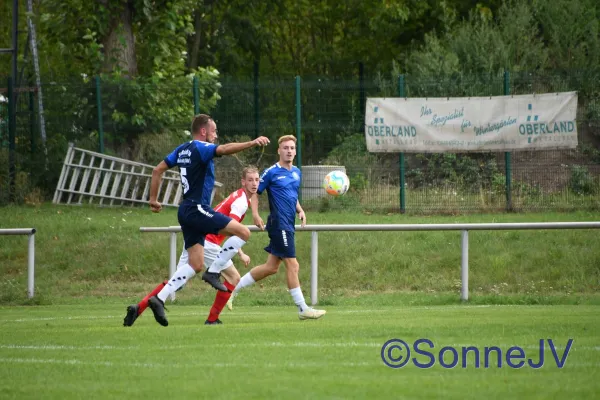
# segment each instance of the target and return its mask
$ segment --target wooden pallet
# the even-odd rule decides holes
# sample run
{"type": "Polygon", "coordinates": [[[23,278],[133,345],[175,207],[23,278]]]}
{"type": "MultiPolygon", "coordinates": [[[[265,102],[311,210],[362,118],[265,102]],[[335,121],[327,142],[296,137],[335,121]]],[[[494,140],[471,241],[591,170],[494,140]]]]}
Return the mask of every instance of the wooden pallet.
{"type": "MultiPolygon", "coordinates": [[[[107,206],[147,206],[152,173],[154,166],[77,148],[70,142],[53,200],[53,204],[81,204],[86,203],[107,206]]],[[[159,190],[158,201],[164,206],[177,207],[181,200],[181,182],[179,174],[176,170],[167,170],[164,175],[159,190]]],[[[215,181],[215,187],[211,195],[211,204],[217,188],[223,185],[215,181]]]]}

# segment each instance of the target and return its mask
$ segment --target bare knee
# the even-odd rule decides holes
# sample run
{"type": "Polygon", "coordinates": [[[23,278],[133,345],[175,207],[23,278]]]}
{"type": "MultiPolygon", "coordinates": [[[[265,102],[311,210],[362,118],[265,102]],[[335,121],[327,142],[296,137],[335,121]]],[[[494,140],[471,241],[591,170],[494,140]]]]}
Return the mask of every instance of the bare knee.
{"type": "Polygon", "coordinates": [[[265,267],[265,271],[271,275],[275,274],[278,272],[279,268],[279,264],[266,264],[265,267]]]}
{"type": "Polygon", "coordinates": [[[204,262],[204,254],[203,247],[198,244],[188,249],[188,253],[189,257],[188,260],[188,264],[193,268],[195,272],[199,273],[203,270],[204,262]]]}
{"type": "Polygon", "coordinates": [[[240,275],[236,268],[234,267],[230,267],[221,272],[223,276],[231,285],[235,286],[239,283],[240,279],[240,275]]]}
{"type": "Polygon", "coordinates": [[[289,260],[285,260],[286,270],[287,268],[288,273],[292,273],[296,275],[298,275],[299,271],[299,264],[296,259],[287,259],[289,260]]]}
{"type": "Polygon", "coordinates": [[[242,225],[242,227],[240,230],[239,234],[235,235],[237,236],[241,239],[247,242],[249,240],[250,236],[250,231],[246,226],[242,225]]]}

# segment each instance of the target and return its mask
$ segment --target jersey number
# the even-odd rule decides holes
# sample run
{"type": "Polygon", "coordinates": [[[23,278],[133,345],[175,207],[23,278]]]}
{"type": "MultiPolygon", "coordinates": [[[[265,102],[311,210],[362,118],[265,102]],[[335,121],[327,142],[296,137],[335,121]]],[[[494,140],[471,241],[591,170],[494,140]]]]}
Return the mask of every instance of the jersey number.
{"type": "Polygon", "coordinates": [[[189,185],[188,181],[186,177],[186,172],[187,174],[186,168],[180,168],[180,174],[184,195],[189,189],[189,185]]]}

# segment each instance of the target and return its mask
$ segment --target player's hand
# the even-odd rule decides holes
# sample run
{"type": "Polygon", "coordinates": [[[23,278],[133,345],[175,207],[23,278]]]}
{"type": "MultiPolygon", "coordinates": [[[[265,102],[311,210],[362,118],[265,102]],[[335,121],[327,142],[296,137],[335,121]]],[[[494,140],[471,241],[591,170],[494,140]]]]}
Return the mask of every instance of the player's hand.
{"type": "Polygon", "coordinates": [[[252,141],[252,143],[256,146],[265,146],[269,144],[270,142],[270,141],[267,137],[263,136],[260,136],[252,141]]]}
{"type": "Polygon", "coordinates": [[[159,202],[155,200],[151,200],[150,202],[149,200],[149,204],[152,212],[157,213],[158,213],[162,210],[162,206],[159,202]]]}
{"type": "Polygon", "coordinates": [[[258,215],[253,215],[253,221],[255,225],[261,229],[261,231],[264,231],[264,222],[262,218],[257,214],[258,215]]]}
{"type": "Polygon", "coordinates": [[[303,210],[298,213],[298,217],[301,221],[301,227],[305,227],[306,223],[306,216],[303,210]]]}
{"type": "Polygon", "coordinates": [[[248,268],[249,265],[251,260],[249,256],[248,255],[244,253],[245,254],[240,255],[240,258],[242,262],[243,262],[245,267],[248,268]]]}

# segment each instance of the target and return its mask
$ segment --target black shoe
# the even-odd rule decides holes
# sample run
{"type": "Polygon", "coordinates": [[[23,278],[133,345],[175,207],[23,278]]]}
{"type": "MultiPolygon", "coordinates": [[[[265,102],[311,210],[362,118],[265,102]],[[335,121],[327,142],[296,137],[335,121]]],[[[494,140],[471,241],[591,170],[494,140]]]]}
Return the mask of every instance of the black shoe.
{"type": "Polygon", "coordinates": [[[135,305],[131,305],[127,307],[127,313],[124,319],[123,326],[124,326],[128,327],[133,325],[138,316],[138,313],[139,307],[136,303],[135,305]]]}
{"type": "Polygon", "coordinates": [[[229,291],[225,285],[220,281],[220,273],[207,272],[209,271],[207,269],[203,274],[201,279],[208,283],[216,289],[220,291],[226,292],[230,292],[229,291]]]}
{"type": "Polygon", "coordinates": [[[163,326],[168,326],[168,321],[165,314],[165,310],[164,303],[156,296],[154,296],[149,299],[149,306],[153,313],[156,321],[163,326]]]}
{"type": "Polygon", "coordinates": [[[204,324],[207,325],[216,325],[223,324],[223,322],[219,319],[216,320],[211,322],[211,321],[206,320],[204,324]]]}

